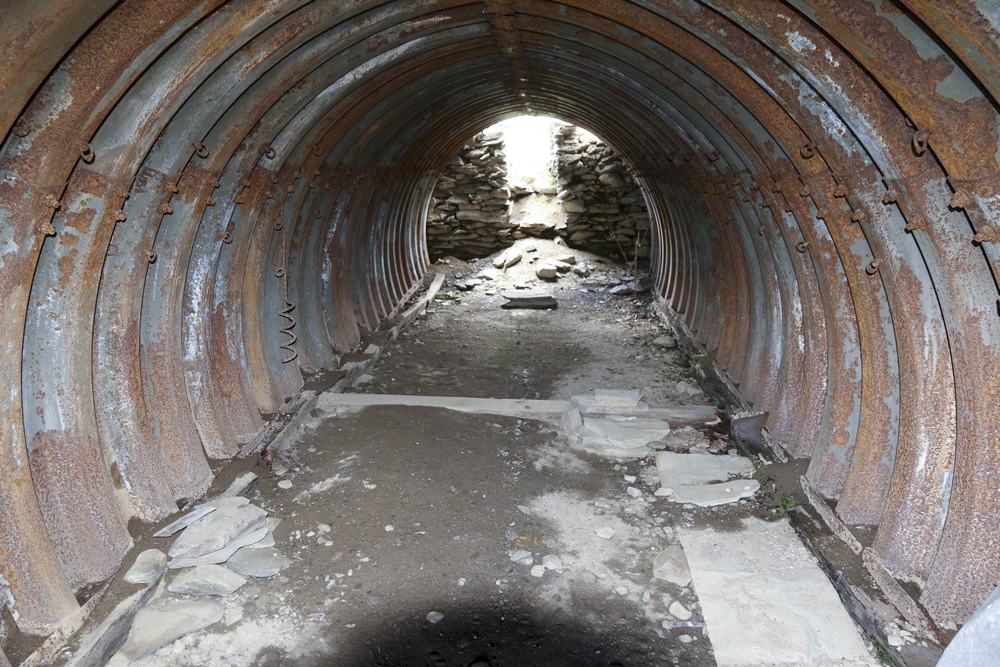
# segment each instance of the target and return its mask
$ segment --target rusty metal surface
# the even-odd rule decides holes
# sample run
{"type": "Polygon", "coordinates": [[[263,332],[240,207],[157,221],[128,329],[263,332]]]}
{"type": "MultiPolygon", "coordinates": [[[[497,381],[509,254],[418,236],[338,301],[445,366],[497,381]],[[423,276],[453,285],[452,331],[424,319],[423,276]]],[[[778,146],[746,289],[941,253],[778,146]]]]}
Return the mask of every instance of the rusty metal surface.
{"type": "Polygon", "coordinates": [[[655,291],[751,404],[768,412],[769,437],[789,454],[810,460],[807,480],[844,522],[877,528],[865,559],[898,598],[889,576],[914,584],[932,621],[946,627],[965,621],[1000,574],[1000,294],[1000,163],[1000,37],[988,4],[974,0],[698,0],[562,1],[190,0],[106,3],[49,0],[16,4],[0,26],[0,130],[0,375],[8,390],[0,430],[0,573],[9,583],[23,631],[47,633],[76,611],[73,591],[112,572],[129,546],[128,517],[156,520],[208,488],[211,458],[229,458],[260,436],[264,415],[284,410],[302,389],[303,373],[332,368],[412,296],[427,267],[425,206],[440,169],[469,136],[497,120],[528,111],[549,114],[585,126],[620,152],[641,187],[650,212],[655,291]]]}

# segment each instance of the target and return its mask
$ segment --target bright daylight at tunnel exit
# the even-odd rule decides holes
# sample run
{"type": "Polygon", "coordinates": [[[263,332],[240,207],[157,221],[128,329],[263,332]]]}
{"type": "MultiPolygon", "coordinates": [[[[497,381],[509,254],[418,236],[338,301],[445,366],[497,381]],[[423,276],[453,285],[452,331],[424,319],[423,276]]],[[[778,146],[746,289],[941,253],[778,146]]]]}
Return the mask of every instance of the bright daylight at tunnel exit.
{"type": "Polygon", "coordinates": [[[401,666],[980,667],[1000,661],[1000,11],[987,0],[8,0],[0,5],[0,339],[0,667],[401,666]]]}

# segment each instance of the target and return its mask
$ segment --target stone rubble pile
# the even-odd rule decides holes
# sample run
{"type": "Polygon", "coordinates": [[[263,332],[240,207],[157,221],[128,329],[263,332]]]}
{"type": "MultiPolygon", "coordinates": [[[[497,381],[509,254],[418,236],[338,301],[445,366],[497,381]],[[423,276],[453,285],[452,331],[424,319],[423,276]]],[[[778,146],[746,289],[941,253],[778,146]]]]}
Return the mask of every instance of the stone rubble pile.
{"type": "Polygon", "coordinates": [[[572,407],[563,415],[563,427],[572,443],[588,451],[616,458],[644,458],[654,454],[660,483],[660,495],[669,497],[672,502],[707,507],[730,503],[753,496],[760,488],[759,482],[751,478],[755,470],[750,459],[739,455],[734,448],[723,454],[712,448],[702,434],[688,426],[673,434],[668,423],[657,416],[656,411],[642,401],[642,392],[598,389],[591,395],[574,396],[571,400],[572,407]]]}
{"type": "MultiPolygon", "coordinates": [[[[227,626],[239,621],[242,616],[242,606],[236,598],[240,589],[252,578],[274,578],[291,563],[275,546],[274,530],[279,521],[244,497],[227,493],[195,507],[182,517],[153,534],[158,538],[175,537],[165,553],[160,549],[152,548],[141,552],[123,578],[127,583],[156,588],[148,603],[136,612],[124,644],[108,663],[115,667],[123,667],[190,633],[198,631],[225,620],[227,626]]],[[[246,479],[238,486],[247,487],[246,479]]]]}
{"type": "Polygon", "coordinates": [[[506,159],[503,148],[503,138],[498,132],[480,133],[447,164],[433,194],[427,222],[427,241],[429,254],[432,260],[449,255],[465,259],[486,256],[526,235],[514,229],[508,221],[508,208],[511,192],[507,185],[506,159]]]}
{"type": "Polygon", "coordinates": [[[650,221],[640,189],[628,173],[622,160],[605,144],[571,125],[565,125],[556,130],[555,140],[560,200],[566,213],[566,229],[560,231],[570,246],[620,260],[624,252],[628,261],[634,261],[636,240],[640,240],[638,258],[647,258],[649,254],[649,237],[650,221]]]}

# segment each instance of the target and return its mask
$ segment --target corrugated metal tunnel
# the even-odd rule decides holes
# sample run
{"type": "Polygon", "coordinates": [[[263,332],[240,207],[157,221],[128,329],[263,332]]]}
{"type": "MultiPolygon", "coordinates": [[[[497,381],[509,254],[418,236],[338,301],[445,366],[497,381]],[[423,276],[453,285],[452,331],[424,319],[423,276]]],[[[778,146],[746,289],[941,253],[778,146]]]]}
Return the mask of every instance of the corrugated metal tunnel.
{"type": "Polygon", "coordinates": [[[869,559],[911,587],[917,601],[942,628],[963,623],[994,588],[1000,575],[1000,309],[998,305],[1000,14],[992,3],[975,0],[410,0],[121,0],[5,2],[0,54],[0,304],[0,369],[5,396],[0,433],[0,568],[22,631],[48,633],[78,607],[73,591],[111,575],[130,546],[129,519],[158,520],[207,489],[213,460],[230,458],[262,436],[266,415],[280,412],[300,393],[304,374],[330,367],[416,292],[427,264],[424,230],[428,201],[440,169],[470,136],[500,119],[528,112],[551,115],[594,131],[623,156],[643,190],[653,222],[654,290],[747,401],[768,413],[767,433],[775,445],[810,463],[807,479],[845,522],[877,528],[869,559]]]}

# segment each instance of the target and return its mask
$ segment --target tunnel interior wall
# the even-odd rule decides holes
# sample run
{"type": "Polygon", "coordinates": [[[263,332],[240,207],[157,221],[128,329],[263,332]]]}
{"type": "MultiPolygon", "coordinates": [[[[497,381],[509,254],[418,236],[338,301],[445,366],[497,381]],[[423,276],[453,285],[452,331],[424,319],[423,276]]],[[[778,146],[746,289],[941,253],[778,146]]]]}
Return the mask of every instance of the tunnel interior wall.
{"type": "Polygon", "coordinates": [[[976,0],[698,0],[570,1],[172,0],[18,2],[3,18],[0,56],[0,370],[5,397],[0,433],[0,575],[18,625],[24,632],[49,633],[79,611],[74,591],[111,575],[132,543],[128,519],[157,520],[207,490],[213,461],[228,458],[259,437],[267,416],[286,409],[302,389],[303,374],[333,366],[417,289],[427,264],[425,228],[430,192],[447,161],[476,131],[523,112],[553,116],[593,131],[623,157],[650,210],[654,289],[755,408],[768,411],[768,438],[793,456],[810,460],[806,481],[849,524],[876,528],[865,561],[918,592],[912,602],[944,628],[963,623],[997,583],[1000,572],[1000,317],[996,276],[1000,240],[997,94],[1000,89],[1000,53],[995,10],[976,0]]]}

